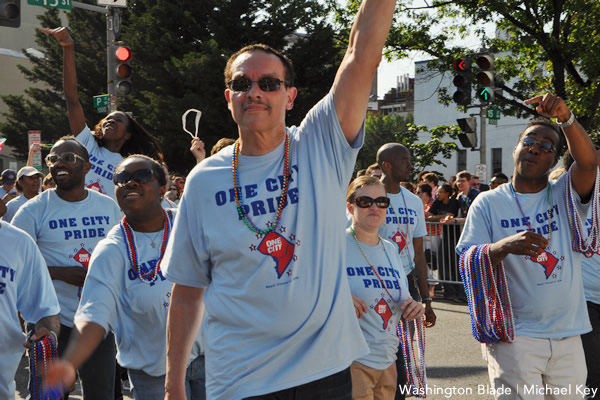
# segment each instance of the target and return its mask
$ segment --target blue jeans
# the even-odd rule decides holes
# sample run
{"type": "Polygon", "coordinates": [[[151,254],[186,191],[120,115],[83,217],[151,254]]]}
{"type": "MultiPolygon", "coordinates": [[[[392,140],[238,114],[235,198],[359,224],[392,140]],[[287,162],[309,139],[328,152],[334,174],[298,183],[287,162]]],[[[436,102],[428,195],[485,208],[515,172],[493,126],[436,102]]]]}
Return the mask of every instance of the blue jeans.
{"type": "Polygon", "coordinates": [[[324,378],[298,386],[272,393],[263,395],[246,398],[245,400],[350,400],[352,396],[352,385],[350,367],[342,371],[324,378]]]}
{"type": "MultiPolygon", "coordinates": [[[[128,369],[128,373],[132,388],[132,392],[135,400],[163,400],[165,396],[165,375],[154,377],[140,370],[128,369]]],[[[205,377],[204,356],[201,355],[191,362],[186,371],[186,397],[191,400],[206,400],[205,377]]]]}

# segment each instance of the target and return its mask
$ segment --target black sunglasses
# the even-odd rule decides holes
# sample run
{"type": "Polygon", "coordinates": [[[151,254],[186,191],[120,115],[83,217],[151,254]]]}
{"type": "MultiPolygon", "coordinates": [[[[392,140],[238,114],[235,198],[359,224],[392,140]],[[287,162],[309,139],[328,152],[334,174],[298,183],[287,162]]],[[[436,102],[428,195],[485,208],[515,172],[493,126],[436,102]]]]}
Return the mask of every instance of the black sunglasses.
{"type": "Polygon", "coordinates": [[[113,175],[113,181],[116,185],[121,187],[127,185],[132,179],[136,182],[140,184],[145,184],[151,181],[154,174],[152,170],[148,168],[143,169],[138,169],[132,173],[124,170],[120,172],[113,175]]]}
{"type": "Polygon", "coordinates": [[[282,83],[286,83],[285,82],[276,78],[269,77],[265,77],[255,81],[251,80],[247,78],[243,78],[233,79],[228,82],[228,86],[232,91],[241,92],[246,92],[250,90],[254,82],[258,83],[259,88],[263,91],[269,92],[272,91],[276,91],[280,89],[282,83]]]}
{"type": "Polygon", "coordinates": [[[360,208],[369,208],[374,203],[379,208],[385,208],[389,207],[390,203],[390,199],[384,196],[378,197],[374,199],[368,196],[361,196],[356,198],[353,202],[360,208]]]}
{"type": "Polygon", "coordinates": [[[530,137],[522,137],[521,142],[524,147],[528,147],[530,149],[536,146],[542,151],[546,153],[553,153],[555,150],[554,145],[551,143],[542,141],[538,141],[530,137]]]}

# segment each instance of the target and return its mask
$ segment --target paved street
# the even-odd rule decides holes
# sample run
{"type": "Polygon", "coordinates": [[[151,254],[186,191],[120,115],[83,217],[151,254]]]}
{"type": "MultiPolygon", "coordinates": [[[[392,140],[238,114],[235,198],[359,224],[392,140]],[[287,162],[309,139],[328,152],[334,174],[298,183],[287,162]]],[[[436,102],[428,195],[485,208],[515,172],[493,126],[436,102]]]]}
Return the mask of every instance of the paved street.
{"type": "MultiPolygon", "coordinates": [[[[436,326],[426,330],[426,359],[429,388],[434,392],[426,398],[433,400],[454,399],[467,400],[492,400],[492,395],[478,394],[478,384],[485,388],[488,383],[487,370],[481,356],[481,346],[472,338],[468,309],[467,305],[444,301],[435,301],[434,306],[438,319],[436,326]]],[[[27,373],[25,368],[26,362],[22,362],[17,378],[17,399],[22,400],[26,399],[27,373]]],[[[70,399],[82,399],[79,390],[70,399]]],[[[126,393],[125,399],[131,399],[130,394],[126,393]]]]}

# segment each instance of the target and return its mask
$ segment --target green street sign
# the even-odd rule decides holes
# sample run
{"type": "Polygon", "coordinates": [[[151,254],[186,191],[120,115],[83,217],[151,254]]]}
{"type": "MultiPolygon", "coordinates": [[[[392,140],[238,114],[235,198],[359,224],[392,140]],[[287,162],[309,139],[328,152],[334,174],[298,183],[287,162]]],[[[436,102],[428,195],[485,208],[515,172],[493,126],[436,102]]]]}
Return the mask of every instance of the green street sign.
{"type": "Polygon", "coordinates": [[[499,120],[501,116],[501,111],[500,109],[492,108],[487,108],[486,111],[486,117],[491,120],[499,120]]]}
{"type": "Polygon", "coordinates": [[[28,4],[30,5],[47,7],[48,8],[55,8],[67,10],[71,10],[72,9],[72,5],[71,0],[28,0],[28,4]]]}
{"type": "Polygon", "coordinates": [[[104,113],[108,112],[109,99],[109,95],[107,93],[106,95],[102,95],[94,96],[93,99],[93,105],[96,110],[97,113],[104,113]]]}

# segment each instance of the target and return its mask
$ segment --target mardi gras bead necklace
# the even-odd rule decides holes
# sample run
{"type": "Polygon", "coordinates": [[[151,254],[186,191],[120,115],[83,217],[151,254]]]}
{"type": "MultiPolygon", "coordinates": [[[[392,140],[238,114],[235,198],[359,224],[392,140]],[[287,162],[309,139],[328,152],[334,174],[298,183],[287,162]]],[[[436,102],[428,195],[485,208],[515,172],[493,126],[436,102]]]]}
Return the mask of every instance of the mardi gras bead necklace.
{"type": "Polygon", "coordinates": [[[600,186],[600,170],[597,170],[594,189],[590,206],[591,210],[591,225],[587,237],[584,235],[585,229],[585,225],[582,221],[576,202],[576,196],[574,195],[571,183],[571,175],[569,170],[567,177],[567,183],[566,198],[568,209],[568,217],[569,225],[573,235],[572,250],[582,253],[589,258],[597,252],[600,247],[600,202],[598,194],[600,186]]]}
{"type": "Polygon", "coordinates": [[[425,362],[425,333],[423,320],[424,316],[414,320],[416,329],[417,339],[419,350],[419,364],[417,367],[417,355],[415,354],[414,347],[410,332],[410,323],[403,318],[399,322],[396,329],[399,337],[402,350],[407,381],[413,396],[417,398],[426,398],[426,392],[427,382],[425,362]]]}
{"type": "Polygon", "coordinates": [[[239,180],[239,138],[234,144],[232,163],[232,169],[234,192],[237,210],[239,216],[247,227],[252,231],[258,234],[267,234],[277,228],[282,212],[287,200],[287,193],[290,177],[290,164],[289,141],[289,134],[286,128],[285,134],[284,153],[284,166],[282,188],[282,192],[280,197],[279,206],[274,221],[268,225],[268,228],[263,230],[259,229],[251,220],[247,212],[244,211],[244,206],[242,198],[242,189],[239,180]]]}
{"type": "Polygon", "coordinates": [[[514,321],[511,302],[503,262],[494,269],[489,252],[489,244],[471,246],[461,254],[459,268],[464,284],[468,302],[472,325],[472,332],[475,339],[482,343],[492,343],[503,342],[512,343],[515,334],[514,321]]]}
{"type": "MultiPolygon", "coordinates": [[[[548,182],[547,187],[547,195],[546,195],[548,207],[548,242],[550,242],[552,229],[551,222],[552,224],[553,211],[551,203],[551,186],[552,186],[550,182],[548,182]]],[[[525,215],[522,208],[512,182],[510,182],[510,186],[513,197],[515,200],[522,216],[524,221],[525,220],[530,231],[535,232],[531,226],[528,219],[525,215]]]]}
{"type": "Polygon", "coordinates": [[[163,208],[164,219],[165,223],[163,230],[163,238],[161,247],[159,260],[155,267],[146,272],[142,272],[141,267],[139,264],[137,246],[134,232],[126,221],[126,217],[123,217],[120,226],[123,234],[126,239],[125,245],[128,257],[132,268],[136,273],[140,280],[148,284],[152,284],[158,278],[158,274],[160,270],[160,265],[163,258],[172,227],[172,221],[163,208]]]}
{"type": "MultiPolygon", "coordinates": [[[[350,228],[351,233],[357,244],[360,251],[368,264],[379,280],[382,286],[385,290],[388,295],[393,302],[398,303],[401,299],[401,290],[399,287],[399,294],[398,299],[394,299],[390,292],[388,290],[382,279],[377,272],[373,264],[369,260],[357,237],[353,227],[350,228]]],[[[379,236],[379,243],[383,249],[389,264],[391,270],[395,270],[394,269],[384,244],[379,236]]],[[[396,280],[398,279],[396,276],[396,280]]]]}
{"type": "MultiPolygon", "coordinates": [[[[406,233],[403,233],[401,227],[400,222],[397,223],[398,228],[398,232],[401,236],[405,242],[407,253],[407,257],[410,271],[414,270],[413,263],[413,259],[410,252],[410,246],[408,241],[409,233],[409,219],[407,215],[406,220],[406,233]]],[[[402,196],[404,207],[405,212],[408,210],[402,186],[400,186],[400,193],[402,196]]],[[[396,213],[390,201],[390,209],[399,221],[401,216],[395,214],[396,213]]]]}
{"type": "Polygon", "coordinates": [[[49,365],[58,358],[57,345],[56,341],[52,336],[48,335],[38,340],[31,343],[30,354],[30,391],[32,400],[57,400],[63,398],[63,391],[58,387],[44,387],[43,382],[43,378],[49,365]]]}

